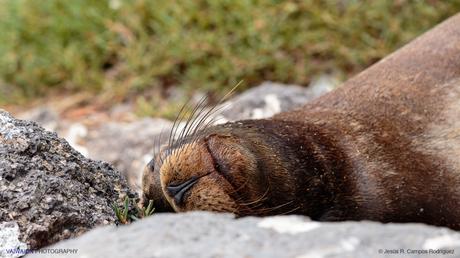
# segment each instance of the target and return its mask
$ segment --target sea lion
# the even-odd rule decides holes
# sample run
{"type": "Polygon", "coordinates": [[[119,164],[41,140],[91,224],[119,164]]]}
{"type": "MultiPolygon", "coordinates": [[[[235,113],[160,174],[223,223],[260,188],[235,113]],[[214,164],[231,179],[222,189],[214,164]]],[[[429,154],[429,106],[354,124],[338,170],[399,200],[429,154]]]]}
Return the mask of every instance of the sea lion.
{"type": "Polygon", "coordinates": [[[269,119],[236,121],[184,134],[178,140],[173,141],[150,162],[143,175],[143,199],[154,199],[158,210],[183,212],[193,210],[232,212],[239,216],[250,215],[302,214],[321,221],[360,220],[374,220],[384,222],[420,222],[460,230],[460,15],[456,15],[346,82],[342,86],[296,110],[279,114],[269,119]]]}

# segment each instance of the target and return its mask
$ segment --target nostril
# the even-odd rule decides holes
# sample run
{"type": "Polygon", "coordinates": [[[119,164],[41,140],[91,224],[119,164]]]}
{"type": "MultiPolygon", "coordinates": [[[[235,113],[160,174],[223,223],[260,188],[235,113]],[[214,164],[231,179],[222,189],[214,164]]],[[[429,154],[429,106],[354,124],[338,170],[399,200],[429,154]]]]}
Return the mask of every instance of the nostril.
{"type": "Polygon", "coordinates": [[[185,182],[175,185],[170,185],[166,187],[167,190],[170,196],[173,197],[176,204],[181,204],[183,201],[184,194],[196,183],[199,178],[199,177],[194,176],[185,182]]]}

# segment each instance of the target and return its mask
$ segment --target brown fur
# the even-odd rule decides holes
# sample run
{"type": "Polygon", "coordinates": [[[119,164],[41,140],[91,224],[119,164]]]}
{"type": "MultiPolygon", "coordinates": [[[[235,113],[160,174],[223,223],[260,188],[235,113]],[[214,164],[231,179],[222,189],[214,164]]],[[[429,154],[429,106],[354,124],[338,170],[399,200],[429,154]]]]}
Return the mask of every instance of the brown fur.
{"type": "Polygon", "coordinates": [[[158,204],[168,210],[184,211],[196,209],[233,212],[240,215],[263,215],[287,213],[303,214],[319,220],[356,220],[367,219],[388,222],[420,222],[460,229],[460,14],[448,20],[347,82],[340,88],[294,111],[279,114],[270,119],[241,121],[213,127],[201,132],[186,144],[170,147],[175,151],[155,168],[147,169],[144,175],[144,198],[160,198],[158,204]],[[186,194],[184,204],[177,206],[165,189],[169,184],[186,180],[193,176],[202,176],[186,194]]]}

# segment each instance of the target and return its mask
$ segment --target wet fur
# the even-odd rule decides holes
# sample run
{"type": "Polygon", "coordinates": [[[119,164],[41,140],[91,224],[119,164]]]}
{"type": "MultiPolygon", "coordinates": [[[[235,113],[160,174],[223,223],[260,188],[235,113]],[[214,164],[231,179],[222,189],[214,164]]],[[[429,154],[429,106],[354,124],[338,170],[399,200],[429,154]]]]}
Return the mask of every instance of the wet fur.
{"type": "Polygon", "coordinates": [[[279,114],[270,119],[241,121],[208,128],[183,138],[181,143],[169,148],[169,153],[156,169],[147,169],[144,175],[144,191],[146,198],[154,197],[163,198],[165,210],[169,210],[167,202],[177,211],[198,209],[234,212],[241,215],[262,215],[292,213],[307,215],[318,220],[357,220],[366,219],[387,222],[420,222],[460,229],[460,15],[456,15],[347,82],[338,89],[294,111],[279,114]],[[196,174],[204,175],[188,194],[186,206],[176,207],[170,197],[161,190],[170,182],[184,180],[196,174]]]}

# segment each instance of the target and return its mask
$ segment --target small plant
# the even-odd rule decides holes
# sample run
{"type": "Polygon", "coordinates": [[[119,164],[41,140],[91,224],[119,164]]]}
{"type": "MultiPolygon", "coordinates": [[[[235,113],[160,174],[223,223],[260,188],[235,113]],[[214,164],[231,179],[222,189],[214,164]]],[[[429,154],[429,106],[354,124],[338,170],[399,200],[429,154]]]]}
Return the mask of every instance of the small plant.
{"type": "Polygon", "coordinates": [[[118,203],[113,203],[112,206],[119,223],[123,224],[127,224],[129,223],[129,219],[128,215],[129,211],[129,197],[126,196],[123,203],[123,207],[121,210],[119,207],[117,204],[118,203]]]}
{"type": "Polygon", "coordinates": [[[152,215],[155,209],[153,206],[153,200],[149,200],[147,207],[139,207],[138,205],[134,206],[137,208],[137,213],[138,211],[137,217],[132,215],[131,217],[133,220],[137,220],[148,216],[152,215]]]}
{"type": "Polygon", "coordinates": [[[129,224],[132,222],[151,215],[153,214],[155,209],[153,206],[153,200],[149,200],[147,207],[140,207],[136,204],[135,199],[130,199],[130,198],[126,196],[123,202],[122,208],[121,209],[117,203],[113,203],[112,207],[117,218],[118,225],[119,224],[129,224]],[[136,209],[137,214],[133,213],[133,212],[130,208],[130,201],[133,201],[133,206],[137,208],[136,209]]]}

